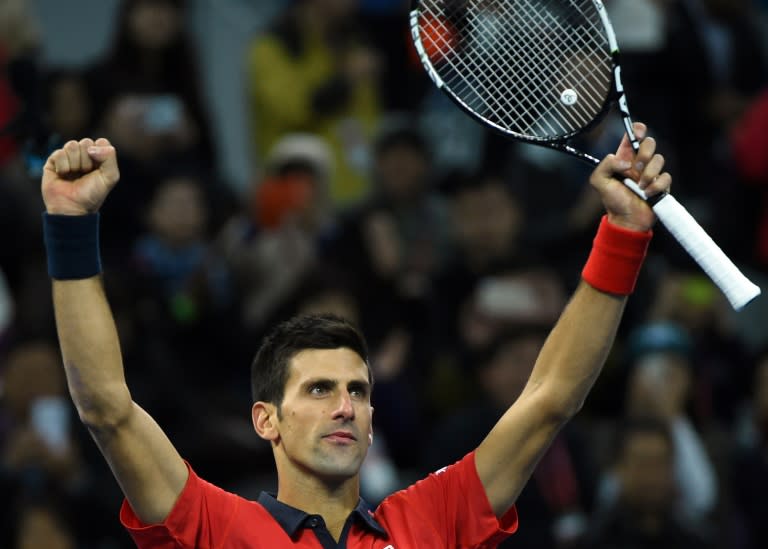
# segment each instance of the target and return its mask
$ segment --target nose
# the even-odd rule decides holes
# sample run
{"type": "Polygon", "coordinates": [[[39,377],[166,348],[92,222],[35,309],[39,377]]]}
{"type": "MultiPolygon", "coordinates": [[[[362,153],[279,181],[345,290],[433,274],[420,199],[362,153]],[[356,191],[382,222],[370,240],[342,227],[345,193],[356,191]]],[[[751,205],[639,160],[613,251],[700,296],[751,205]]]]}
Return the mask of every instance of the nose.
{"type": "Polygon", "coordinates": [[[355,416],[355,412],[351,396],[347,391],[340,391],[338,401],[336,407],[333,413],[333,419],[353,420],[355,416]]]}

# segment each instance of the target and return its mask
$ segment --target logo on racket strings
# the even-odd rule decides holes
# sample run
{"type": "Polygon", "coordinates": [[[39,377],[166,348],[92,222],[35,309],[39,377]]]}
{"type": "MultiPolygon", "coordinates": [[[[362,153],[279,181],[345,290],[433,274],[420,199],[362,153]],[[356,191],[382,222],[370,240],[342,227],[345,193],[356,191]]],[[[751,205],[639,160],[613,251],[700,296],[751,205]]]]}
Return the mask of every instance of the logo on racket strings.
{"type": "Polygon", "coordinates": [[[571,106],[575,104],[578,100],[578,95],[576,91],[570,88],[562,91],[561,94],[560,99],[563,104],[567,106],[571,106]]]}

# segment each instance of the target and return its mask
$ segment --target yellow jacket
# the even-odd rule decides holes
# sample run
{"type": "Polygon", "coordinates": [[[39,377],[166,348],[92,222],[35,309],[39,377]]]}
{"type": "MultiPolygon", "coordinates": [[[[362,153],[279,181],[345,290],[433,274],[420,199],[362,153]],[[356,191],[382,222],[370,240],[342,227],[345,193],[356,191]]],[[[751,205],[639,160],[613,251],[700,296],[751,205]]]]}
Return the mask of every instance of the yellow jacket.
{"type": "Polygon", "coordinates": [[[367,188],[368,146],[379,117],[379,97],[373,80],[359,82],[350,87],[348,101],[331,114],[320,114],[313,106],[316,92],[339,76],[339,61],[334,51],[318,36],[305,36],[301,53],[292,53],[276,34],[264,34],[254,41],[248,50],[248,87],[257,157],[263,162],[273,145],[287,133],[306,132],[315,134],[327,141],[333,152],[335,164],[330,187],[331,200],[336,204],[343,203],[359,198],[367,188]]]}

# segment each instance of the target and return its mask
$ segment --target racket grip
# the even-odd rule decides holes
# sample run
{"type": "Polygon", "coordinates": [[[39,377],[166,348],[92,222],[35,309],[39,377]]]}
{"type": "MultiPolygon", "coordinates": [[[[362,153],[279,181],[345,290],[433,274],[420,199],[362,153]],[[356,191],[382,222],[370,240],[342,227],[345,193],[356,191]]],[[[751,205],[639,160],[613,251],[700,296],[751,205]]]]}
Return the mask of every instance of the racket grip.
{"type": "Polygon", "coordinates": [[[738,311],[755,298],[761,293],[760,288],[749,280],[727,256],[684,207],[672,195],[666,195],[657,202],[653,207],[655,213],[665,227],[700,266],[711,279],[722,291],[734,309],[738,311]]]}

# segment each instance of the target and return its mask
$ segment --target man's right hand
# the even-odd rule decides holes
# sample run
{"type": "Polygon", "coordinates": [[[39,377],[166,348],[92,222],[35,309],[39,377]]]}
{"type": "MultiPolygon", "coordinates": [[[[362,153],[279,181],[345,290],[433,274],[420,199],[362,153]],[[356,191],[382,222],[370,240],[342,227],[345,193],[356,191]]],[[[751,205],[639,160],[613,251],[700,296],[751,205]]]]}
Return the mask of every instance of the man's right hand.
{"type": "Polygon", "coordinates": [[[42,195],[48,214],[71,215],[83,215],[97,212],[106,197],[120,178],[115,149],[107,139],[102,138],[95,141],[88,139],[67,142],[64,147],[53,152],[45,163],[42,180],[42,195]]]}

